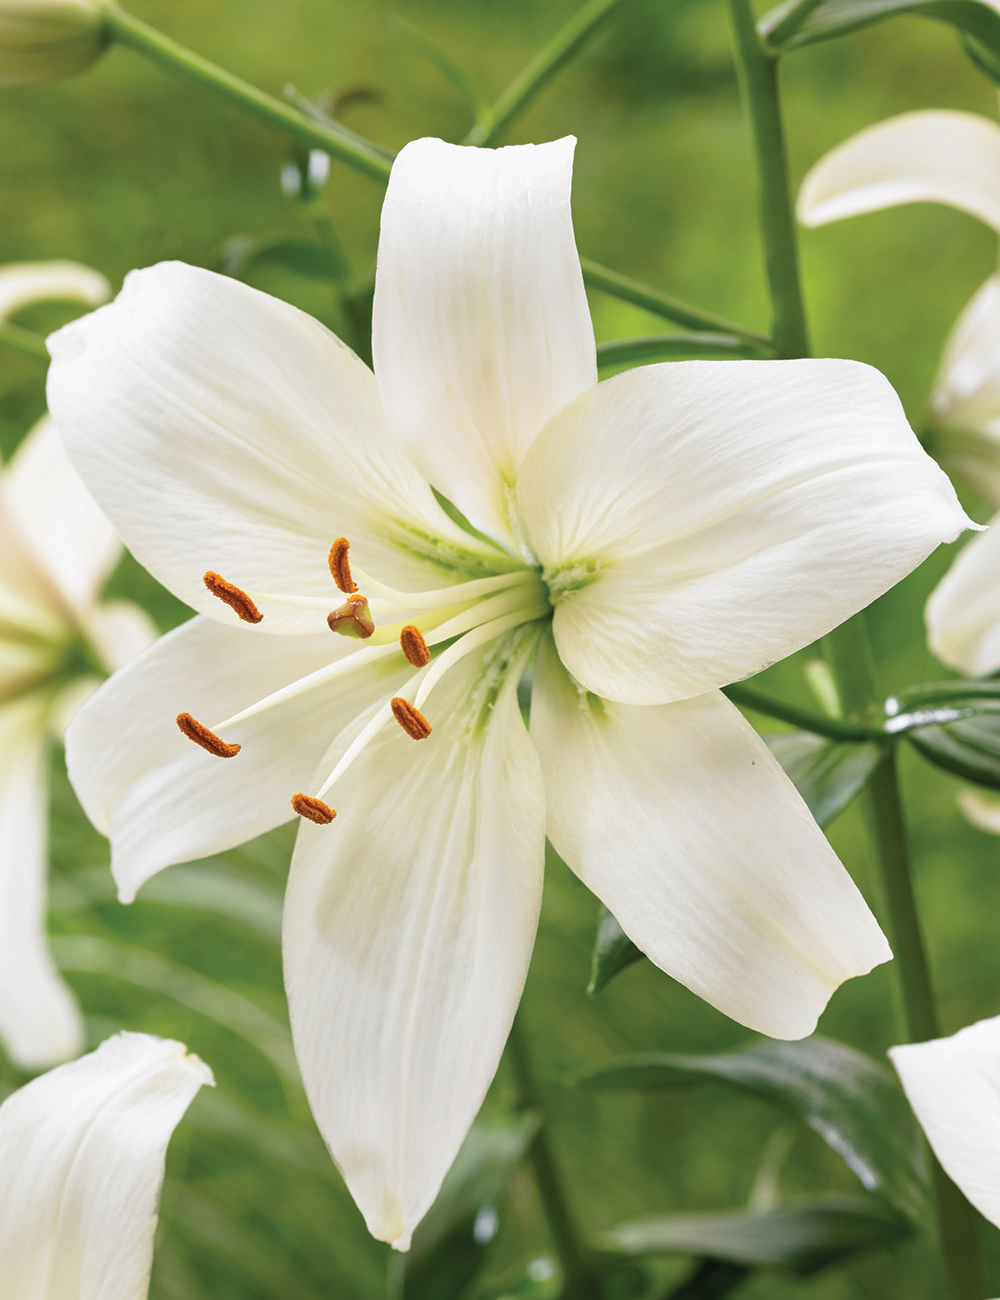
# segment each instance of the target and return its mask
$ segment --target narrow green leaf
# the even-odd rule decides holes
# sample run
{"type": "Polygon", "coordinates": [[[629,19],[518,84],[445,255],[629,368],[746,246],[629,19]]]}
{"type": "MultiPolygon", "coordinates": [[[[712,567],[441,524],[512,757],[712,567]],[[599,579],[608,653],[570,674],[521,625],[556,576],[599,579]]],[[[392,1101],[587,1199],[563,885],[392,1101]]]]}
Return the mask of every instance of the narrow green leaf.
{"type": "Polygon", "coordinates": [[[937,725],[925,725],[904,732],[905,737],[922,756],[935,765],[978,785],[993,789],[1000,789],[1000,715],[961,717],[957,720],[937,725]]]}
{"type": "Polygon", "coordinates": [[[541,1118],[530,1112],[513,1117],[482,1117],[473,1125],[432,1206],[415,1231],[410,1252],[397,1258],[393,1280],[395,1293],[406,1300],[436,1300],[443,1295],[457,1300],[479,1271],[498,1225],[496,1203],[513,1171],[536,1136],[541,1118]]]}
{"type": "Polygon", "coordinates": [[[881,758],[881,748],[873,742],[858,744],[831,741],[807,732],[768,734],[764,740],[802,796],[819,825],[824,826],[849,804],[865,785],[881,758]]]}
{"type": "Polygon", "coordinates": [[[788,1204],[765,1211],[734,1211],[645,1218],[620,1225],[596,1239],[599,1250],[634,1256],[669,1254],[691,1254],[753,1267],[784,1267],[804,1276],[867,1249],[894,1244],[911,1232],[910,1224],[884,1211],[868,1198],[832,1196],[788,1204]]]}
{"type": "Polygon", "coordinates": [[[639,365],[681,357],[757,357],[768,354],[769,350],[747,338],[720,332],[678,332],[650,335],[606,341],[597,345],[598,367],[603,368],[619,365],[639,365]]]}
{"type": "MultiPolygon", "coordinates": [[[[1000,13],[988,5],[977,0],[826,0],[808,14],[788,39],[774,41],[774,48],[786,51],[824,40],[834,38],[898,15],[909,14],[931,18],[947,23],[974,38],[991,52],[1000,52],[1000,13]]],[[[791,6],[782,5],[766,14],[757,25],[761,34],[769,43],[789,14],[791,6]]]]}
{"type": "Polygon", "coordinates": [[[625,1058],[587,1071],[575,1081],[586,1088],[670,1089],[713,1082],[729,1086],[773,1103],[811,1128],[846,1162],[868,1192],[880,1197],[912,1220],[919,1220],[926,1206],[926,1173],[918,1133],[901,1089],[889,1070],[868,1056],[844,1044],[817,1035],[797,1042],[760,1040],[739,1051],[706,1056],[647,1053],[625,1058]]]}
{"type": "Polygon", "coordinates": [[[41,334],[12,322],[0,319],[0,343],[6,344],[24,353],[47,363],[49,358],[45,340],[41,334]]]}
{"type": "Polygon", "coordinates": [[[609,909],[602,905],[599,917],[592,957],[591,978],[586,991],[592,997],[602,990],[613,977],[628,966],[644,958],[643,952],[629,939],[609,909]]]}
{"type": "Polygon", "coordinates": [[[477,123],[486,122],[492,114],[492,104],[474,77],[434,43],[416,26],[400,14],[393,14],[388,18],[391,29],[399,32],[453,84],[466,99],[472,110],[477,123]]]}

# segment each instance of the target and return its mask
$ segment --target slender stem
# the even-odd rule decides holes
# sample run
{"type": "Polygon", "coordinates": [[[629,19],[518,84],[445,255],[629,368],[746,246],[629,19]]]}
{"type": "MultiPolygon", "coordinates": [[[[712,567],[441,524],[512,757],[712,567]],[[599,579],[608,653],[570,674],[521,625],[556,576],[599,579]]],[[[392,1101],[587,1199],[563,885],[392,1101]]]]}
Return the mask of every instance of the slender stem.
{"type": "Polygon", "coordinates": [[[106,21],[110,38],[143,54],[167,69],[190,78],[224,96],[258,119],[312,147],[322,149],[347,164],[377,180],[387,181],[393,156],[390,152],[337,124],[316,122],[295,108],[276,99],[177,43],[142,21],[118,8],[108,10],[106,21]]]}
{"type": "Polygon", "coordinates": [[[831,718],[805,710],[740,683],[735,683],[724,688],[724,692],[731,701],[740,706],[780,720],[810,732],[833,740],[859,743],[870,740],[884,740],[884,733],[879,728],[831,718]]]}
{"type": "Polygon", "coordinates": [[[25,328],[12,322],[0,320],[0,342],[13,347],[24,353],[48,362],[49,358],[44,337],[36,332],[25,328]]]}
{"type": "MultiPolygon", "coordinates": [[[[599,1300],[601,1293],[599,1274],[592,1268],[581,1245],[550,1144],[543,1119],[529,1152],[535,1180],[553,1242],[563,1270],[564,1282],[561,1300],[599,1300]]],[[[511,1063],[521,1104],[524,1108],[543,1113],[540,1095],[535,1078],[520,1010],[515,1017],[508,1043],[511,1063]]]]}
{"type": "MultiPolygon", "coordinates": [[[[741,83],[750,120],[761,193],[759,207],[774,322],[774,342],[780,357],[802,357],[810,353],[798,268],[796,236],[788,179],[775,61],[762,46],[755,27],[749,0],[729,0],[741,83]]],[[[894,747],[888,747],[865,792],[876,848],[895,960],[903,1027],[909,1042],[935,1037],[938,1031],[933,991],[911,879],[904,818],[899,793],[894,747]]],[[[930,1154],[939,1240],[951,1300],[980,1300],[984,1294],[973,1209],[930,1154]]],[[[828,635],[827,649],[843,704],[849,714],[864,716],[877,697],[870,643],[863,614],[859,614],[828,635]]]]}
{"type": "Polygon", "coordinates": [[[489,117],[472,128],[464,143],[483,146],[492,144],[502,131],[550,79],[577,51],[597,27],[623,0],[588,0],[538,53],[493,104],[489,117]]]}
{"type": "Polygon", "coordinates": [[[812,12],[822,4],[825,0],[790,0],[790,2],[776,8],[765,15],[758,24],[759,35],[766,45],[774,49],[793,37],[812,12]]]}
{"type": "Polygon", "coordinates": [[[773,317],[772,337],[777,356],[791,358],[807,356],[810,349],[800,281],[796,234],[790,194],[783,127],[778,94],[776,61],[764,48],[758,36],[749,0],[729,0],[739,76],[752,137],[758,172],[758,206],[773,317]]]}
{"type": "Polygon", "coordinates": [[[771,349],[770,340],[733,322],[689,305],[662,292],[640,283],[587,258],[580,258],[584,280],[587,285],[634,304],[675,323],[697,330],[708,330],[732,334],[759,344],[762,348],[771,349]]]}

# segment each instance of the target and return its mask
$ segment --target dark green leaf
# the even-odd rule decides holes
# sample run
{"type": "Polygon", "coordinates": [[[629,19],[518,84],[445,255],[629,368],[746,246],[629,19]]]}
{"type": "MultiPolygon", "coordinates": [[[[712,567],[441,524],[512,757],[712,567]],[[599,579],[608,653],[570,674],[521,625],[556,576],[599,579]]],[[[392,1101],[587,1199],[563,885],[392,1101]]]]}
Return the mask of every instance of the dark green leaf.
{"type": "Polygon", "coordinates": [[[756,1267],[783,1266],[805,1276],[866,1249],[892,1244],[909,1234],[911,1227],[864,1197],[831,1197],[789,1204],[764,1211],[735,1211],[656,1217],[621,1224],[599,1238],[596,1244],[603,1250],[631,1255],[690,1254],[756,1267]]]}
{"type": "Polygon", "coordinates": [[[731,1086],[777,1105],[815,1131],[850,1167],[868,1191],[883,1198],[911,1220],[921,1217],[926,1201],[924,1161],[915,1124],[898,1083],[888,1069],[863,1053],[838,1042],[816,1035],[797,1042],[760,1040],[739,1051],[707,1056],[691,1056],[651,1053],[624,1058],[580,1075],[576,1082],[588,1088],[668,1089],[710,1082],[731,1086]]]}
{"type": "Polygon", "coordinates": [[[705,1259],[696,1265],[693,1271],[681,1285],[669,1293],[667,1300],[720,1300],[724,1296],[728,1295],[748,1277],[752,1270],[749,1266],[719,1259],[705,1259]]]}
{"type": "Polygon", "coordinates": [[[765,741],[802,796],[819,825],[824,826],[859,793],[882,758],[879,746],[871,742],[856,744],[831,741],[807,732],[767,734],[765,741]]]}
{"type": "Polygon", "coordinates": [[[603,368],[620,365],[637,365],[683,357],[724,357],[751,358],[769,355],[769,350],[747,338],[725,333],[704,331],[700,332],[675,331],[670,333],[658,334],[606,341],[597,345],[598,367],[603,368]]]}
{"type": "Polygon", "coordinates": [[[439,1296],[456,1300],[476,1276],[496,1229],[496,1202],[514,1169],[534,1139],[539,1125],[539,1116],[531,1113],[513,1118],[479,1119],[470,1131],[432,1206],[414,1233],[411,1249],[406,1255],[397,1257],[393,1279],[397,1295],[405,1300],[438,1300],[439,1296]]]}
{"type": "Polygon", "coordinates": [[[905,737],[928,761],[975,784],[1000,790],[1000,716],[986,716],[961,717],[957,720],[937,725],[927,725],[905,732],[905,737]]]}
{"type": "Polygon", "coordinates": [[[593,996],[606,986],[614,975],[645,956],[627,936],[611,912],[602,905],[593,950],[591,976],[587,989],[588,996],[593,996]]]}
{"type": "MultiPolygon", "coordinates": [[[[1000,52],[1000,13],[979,0],[824,0],[802,23],[795,33],[778,47],[786,50],[843,35],[858,29],[901,14],[912,14],[935,19],[949,24],[974,38],[992,52],[1000,52]]],[[[783,19],[790,6],[782,5],[766,14],[758,25],[765,40],[783,19]]]]}
{"type": "Polygon", "coordinates": [[[307,278],[335,282],[339,282],[347,277],[349,269],[338,249],[300,235],[279,232],[255,237],[237,236],[227,241],[222,250],[222,263],[225,274],[235,277],[242,276],[253,264],[278,264],[307,278]]]}

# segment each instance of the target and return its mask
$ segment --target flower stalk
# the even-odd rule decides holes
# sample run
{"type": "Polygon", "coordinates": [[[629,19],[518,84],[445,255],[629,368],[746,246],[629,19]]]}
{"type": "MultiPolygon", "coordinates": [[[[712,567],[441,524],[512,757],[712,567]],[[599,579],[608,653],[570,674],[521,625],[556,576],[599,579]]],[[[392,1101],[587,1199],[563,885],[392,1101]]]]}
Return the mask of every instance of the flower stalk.
{"type": "MultiPolygon", "coordinates": [[[[758,208],[773,315],[773,340],[778,357],[804,357],[810,354],[777,78],[777,58],[765,48],[757,32],[749,0],[729,0],[737,65],[752,140],[759,184],[758,208]]],[[[939,1030],[932,984],[912,881],[894,747],[890,744],[864,793],[875,845],[884,905],[895,959],[901,1027],[908,1043],[937,1037],[939,1030]]],[[[980,1300],[984,1293],[974,1214],[969,1203],[929,1152],[939,1241],[950,1300],[980,1300]]],[[[877,699],[871,647],[862,611],[826,637],[826,652],[848,716],[866,714],[877,699]]]]}

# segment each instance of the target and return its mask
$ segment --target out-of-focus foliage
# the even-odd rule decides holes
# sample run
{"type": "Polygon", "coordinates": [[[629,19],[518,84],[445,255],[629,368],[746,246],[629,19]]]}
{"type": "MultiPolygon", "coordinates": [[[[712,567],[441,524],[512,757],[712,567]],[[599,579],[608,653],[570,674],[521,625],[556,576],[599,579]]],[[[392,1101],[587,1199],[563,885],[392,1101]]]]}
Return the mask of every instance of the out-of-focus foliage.
{"type": "MultiPolygon", "coordinates": [[[[94,1043],[120,1025],[183,1039],[214,1068],[219,1087],[194,1103],[171,1146],[152,1294],[155,1300],[374,1300],[387,1294],[390,1252],[371,1240],[314,1131],[289,1065],[276,924],[292,835],[288,827],[214,862],[165,874],[124,909],[108,888],[106,844],[86,823],[59,767],[55,794],[53,924],[94,1043]]],[[[364,286],[375,256],[381,189],[335,163],[324,186],[286,141],[123,50],[114,50],[77,81],[6,91],[0,98],[0,262],[67,256],[102,270],[117,284],[130,268],[173,257],[232,272],[311,311],[364,350],[364,286]],[[357,300],[342,298],[343,284],[360,286],[357,300]]],[[[512,142],[578,135],[574,206],[581,253],[761,333],[768,329],[748,157],[722,0],[628,0],[575,61],[555,79],[505,137],[512,142]]],[[[563,1087],[568,1074],[628,1052],[713,1053],[737,1050],[750,1036],[644,961],[622,972],[591,1000],[585,997],[598,905],[553,857],[522,1015],[550,1121],[550,1139],[580,1223],[591,1235],[650,1216],[724,1212],[746,1205],[771,1135],[786,1121],[765,1101],[735,1091],[597,1092],[563,1087]]],[[[393,148],[422,133],[460,140],[473,122],[467,96],[389,15],[397,11],[495,97],[576,5],[566,0],[134,0],[136,14],[276,95],[289,81],[353,128],[393,148]]],[[[952,211],[919,205],[841,223],[803,236],[804,277],[817,354],[865,359],[890,376],[917,428],[943,340],[960,309],[995,265],[995,240],[974,221],[952,211]]],[[[908,109],[949,106],[995,116],[996,90],[970,63],[947,25],[902,17],[792,55],[782,69],[794,180],[825,151],[863,126],[908,109]]],[[[957,782],[904,747],[903,764],[923,908],[946,1032],[1000,1010],[1000,962],[994,935],[1000,908],[1000,842],[970,829],[953,808],[957,782]]],[[[853,1300],[894,1295],[931,1300],[938,1286],[929,1247],[914,1237],[894,1251],[879,1249],[802,1280],[784,1270],[757,1272],[740,1282],[744,1300],[853,1300]]],[[[499,1228],[470,1296],[552,1295],[552,1249],[530,1175],[522,1164],[498,1195],[499,1228]]],[[[943,551],[869,613],[884,694],[943,675],[923,647],[921,603],[951,558],[943,551]]],[[[836,993],[820,1029],[879,1058],[895,1039],[889,970],[882,968],[836,993]]],[[[783,1195],[858,1194],[858,1181],[816,1135],[800,1129],[781,1169],[783,1195]]],[[[0,449],[7,455],[42,409],[42,365],[30,357],[0,352],[0,449]]],[[[625,1267],[613,1281],[621,1296],[662,1295],[693,1270],[683,1255],[625,1267]]],[[[599,340],[662,332],[662,320],[594,291],[591,302],[599,340]]],[[[187,611],[126,559],[112,587],[144,603],[166,629],[187,611]]],[[[870,897],[870,872],[860,812],[851,805],[828,828],[836,847],[870,897]]],[[[814,709],[801,667],[815,650],[766,673],[767,690],[814,709]]],[[[517,1109],[514,1075],[504,1061],[488,1102],[497,1114],[517,1109]]],[[[992,1291],[1000,1290],[1000,1235],[985,1229],[992,1291]]],[[[58,308],[40,308],[19,319],[42,331],[64,319],[58,308]]],[[[22,1080],[4,1064],[3,1092],[22,1080]]]]}

